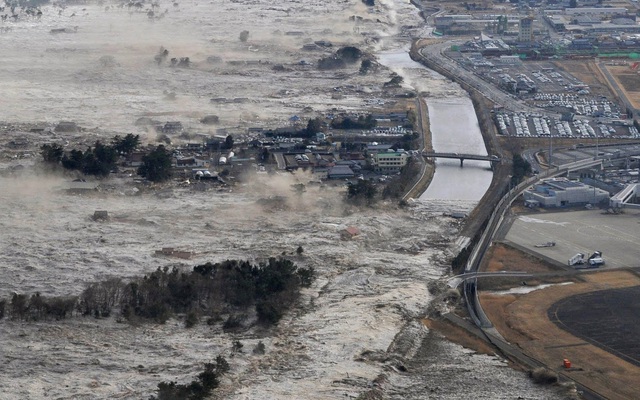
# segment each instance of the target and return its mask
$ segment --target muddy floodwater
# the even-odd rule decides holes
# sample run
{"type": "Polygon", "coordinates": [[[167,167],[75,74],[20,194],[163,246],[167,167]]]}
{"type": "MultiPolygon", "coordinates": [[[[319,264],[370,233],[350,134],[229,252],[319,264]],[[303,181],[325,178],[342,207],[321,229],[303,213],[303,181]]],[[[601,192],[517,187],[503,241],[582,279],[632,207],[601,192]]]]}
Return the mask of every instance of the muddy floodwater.
{"type": "MultiPolygon", "coordinates": [[[[534,385],[523,372],[511,369],[501,357],[479,354],[447,341],[421,324],[431,308],[445,313],[450,307],[428,288],[446,284],[462,223],[431,208],[432,199],[404,209],[383,201],[375,208],[355,208],[344,203],[345,189],[339,185],[314,186],[306,173],[250,175],[236,186],[214,186],[186,181],[151,187],[125,175],[102,180],[98,192],[78,194],[61,190],[71,177],[40,168],[39,145],[54,142],[70,148],[133,132],[142,136],[144,144],[157,144],[156,130],[135,125],[138,118],[181,122],[188,134],[170,138],[179,144],[215,135],[247,134],[248,128],[288,126],[293,114],[303,121],[332,111],[370,113],[370,105],[398,101],[383,88],[393,71],[405,77],[403,90],[417,90],[428,99],[436,146],[454,131],[464,133],[456,141],[481,143],[477,123],[471,119],[454,128],[440,129],[449,120],[460,122],[459,114],[475,115],[461,88],[407,59],[406,46],[425,29],[415,7],[408,1],[384,0],[369,8],[360,1],[207,1],[185,0],[126,3],[103,1],[43,5],[41,16],[20,15],[0,23],[0,88],[0,299],[10,299],[13,293],[48,296],[77,296],[92,282],[116,276],[126,280],[166,267],[189,271],[197,264],[235,259],[258,261],[283,254],[302,267],[312,266],[318,273],[312,286],[303,290],[301,301],[274,327],[266,329],[253,325],[243,332],[225,333],[220,322],[185,329],[184,316],[178,315],[163,324],[129,325],[115,315],[99,319],[77,315],[62,321],[21,321],[5,317],[0,320],[0,399],[149,399],[161,381],[191,382],[219,354],[227,358],[231,367],[213,399],[352,399],[372,390],[371,399],[562,399],[557,389],[534,385]],[[362,76],[357,63],[340,70],[319,71],[314,64],[344,45],[357,46],[384,64],[362,76]],[[194,253],[190,260],[169,258],[155,253],[166,246],[194,253]],[[73,132],[56,132],[51,129],[60,120],[73,120],[83,129],[73,132]],[[341,240],[341,230],[356,226],[361,234],[351,240],[341,240]],[[220,116],[218,126],[203,125],[199,120],[209,114],[220,116]],[[97,209],[109,212],[110,220],[94,221],[91,217],[97,209]],[[187,67],[170,66],[173,57],[191,59],[187,67]],[[231,353],[234,340],[242,341],[246,352],[231,353]],[[169,51],[168,59],[155,60],[161,46],[169,51]],[[291,186],[306,183],[308,191],[297,194],[291,186]],[[265,345],[264,355],[251,352],[259,341],[265,345]],[[250,32],[246,43],[238,38],[243,29],[250,32]],[[453,104],[433,99],[453,99],[453,104]]],[[[453,192],[443,204],[471,212],[484,183],[468,183],[477,195],[466,197],[453,192]]],[[[467,161],[463,170],[453,161],[452,173],[478,173],[477,181],[490,179],[490,172],[467,161]]]]}

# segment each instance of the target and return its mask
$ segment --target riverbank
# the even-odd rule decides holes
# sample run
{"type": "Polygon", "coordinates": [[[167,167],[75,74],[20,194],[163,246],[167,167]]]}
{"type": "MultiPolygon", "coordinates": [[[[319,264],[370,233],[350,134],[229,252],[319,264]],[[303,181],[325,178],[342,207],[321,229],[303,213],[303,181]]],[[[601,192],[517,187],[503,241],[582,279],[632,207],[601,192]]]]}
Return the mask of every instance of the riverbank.
{"type": "Polygon", "coordinates": [[[490,186],[471,213],[461,233],[462,236],[472,239],[469,245],[473,245],[475,237],[479,236],[482,226],[490,216],[494,206],[499,200],[508,182],[508,177],[511,170],[511,154],[502,147],[497,139],[497,132],[491,118],[491,111],[493,107],[493,103],[472,87],[463,81],[458,80],[454,74],[438,65],[432,63],[420,54],[420,48],[435,42],[431,39],[421,39],[413,42],[410,51],[410,55],[413,60],[420,63],[459,84],[469,95],[472,101],[480,129],[488,154],[497,155],[501,157],[503,161],[495,165],[493,171],[493,176],[490,186]]]}
{"type": "MultiPolygon", "coordinates": [[[[403,197],[403,201],[418,198],[428,187],[433,179],[435,171],[435,164],[431,161],[427,160],[422,156],[420,156],[422,165],[421,169],[421,173],[419,178],[403,197]]],[[[419,151],[431,151],[433,150],[429,116],[428,111],[428,107],[423,97],[418,96],[416,103],[418,106],[418,120],[419,127],[422,137],[422,145],[419,151]]]]}

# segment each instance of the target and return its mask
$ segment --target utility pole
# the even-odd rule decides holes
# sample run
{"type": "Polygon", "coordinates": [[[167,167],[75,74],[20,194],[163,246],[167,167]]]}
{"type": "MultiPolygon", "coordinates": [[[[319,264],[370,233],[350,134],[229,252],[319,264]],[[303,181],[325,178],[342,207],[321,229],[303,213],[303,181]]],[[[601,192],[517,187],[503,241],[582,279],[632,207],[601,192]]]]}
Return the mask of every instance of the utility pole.
{"type": "Polygon", "coordinates": [[[552,135],[549,135],[549,144],[548,161],[548,168],[551,169],[552,165],[551,156],[552,158],[552,135]]]}

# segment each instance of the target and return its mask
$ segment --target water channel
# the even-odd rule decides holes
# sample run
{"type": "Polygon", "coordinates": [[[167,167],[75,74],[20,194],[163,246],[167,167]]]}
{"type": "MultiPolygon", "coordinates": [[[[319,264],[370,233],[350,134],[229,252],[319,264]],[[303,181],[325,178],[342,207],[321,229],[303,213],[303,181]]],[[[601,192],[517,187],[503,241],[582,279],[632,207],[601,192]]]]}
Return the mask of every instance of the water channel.
{"type": "MultiPolygon", "coordinates": [[[[460,87],[435,72],[412,60],[406,50],[378,53],[379,62],[404,77],[405,82],[419,91],[433,93],[425,98],[428,108],[433,147],[436,152],[450,152],[486,155],[487,154],[473,105],[470,99],[460,87]]],[[[464,166],[460,168],[460,161],[452,159],[437,159],[433,181],[419,199],[423,201],[434,200],[452,200],[479,201],[487,190],[492,180],[492,173],[488,162],[468,160],[464,161],[464,166]]]]}

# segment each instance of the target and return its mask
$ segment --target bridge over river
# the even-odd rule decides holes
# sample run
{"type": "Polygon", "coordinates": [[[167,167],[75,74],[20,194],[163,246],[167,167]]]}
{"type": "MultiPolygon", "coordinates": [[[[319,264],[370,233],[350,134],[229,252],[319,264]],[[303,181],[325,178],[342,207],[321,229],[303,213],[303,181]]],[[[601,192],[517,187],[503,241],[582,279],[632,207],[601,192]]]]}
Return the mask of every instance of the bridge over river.
{"type": "Polygon", "coordinates": [[[498,163],[501,162],[501,157],[494,155],[478,155],[474,154],[454,153],[427,152],[423,152],[423,156],[429,158],[439,158],[460,159],[460,166],[463,167],[464,160],[473,160],[490,161],[493,168],[494,163],[498,163]]]}

